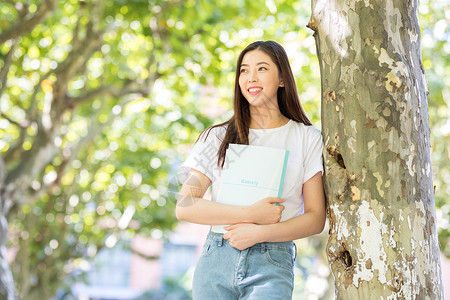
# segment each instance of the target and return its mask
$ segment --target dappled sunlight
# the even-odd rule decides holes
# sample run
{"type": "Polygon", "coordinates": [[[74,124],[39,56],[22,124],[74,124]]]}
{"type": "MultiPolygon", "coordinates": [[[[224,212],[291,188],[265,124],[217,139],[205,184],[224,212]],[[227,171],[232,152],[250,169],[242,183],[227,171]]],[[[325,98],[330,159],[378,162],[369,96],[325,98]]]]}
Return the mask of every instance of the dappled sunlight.
{"type": "Polygon", "coordinates": [[[323,32],[323,36],[319,35],[321,43],[325,43],[334,48],[337,53],[343,58],[348,56],[347,50],[348,50],[347,38],[353,34],[352,29],[349,24],[347,17],[340,12],[340,8],[337,0],[319,0],[317,1],[313,1],[312,14],[312,23],[309,25],[319,28],[320,32],[323,32]],[[324,39],[328,39],[328,42],[324,39]]]}

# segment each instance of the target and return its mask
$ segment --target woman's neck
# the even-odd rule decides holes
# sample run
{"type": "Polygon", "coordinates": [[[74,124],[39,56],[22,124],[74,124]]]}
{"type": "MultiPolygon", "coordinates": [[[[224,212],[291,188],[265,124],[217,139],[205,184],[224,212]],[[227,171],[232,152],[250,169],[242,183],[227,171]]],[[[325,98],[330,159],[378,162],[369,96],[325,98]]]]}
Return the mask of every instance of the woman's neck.
{"type": "Polygon", "coordinates": [[[252,129],[267,129],[280,127],[286,124],[290,120],[281,113],[278,108],[269,109],[268,107],[254,107],[250,109],[250,114],[251,118],[249,127],[252,129]]]}

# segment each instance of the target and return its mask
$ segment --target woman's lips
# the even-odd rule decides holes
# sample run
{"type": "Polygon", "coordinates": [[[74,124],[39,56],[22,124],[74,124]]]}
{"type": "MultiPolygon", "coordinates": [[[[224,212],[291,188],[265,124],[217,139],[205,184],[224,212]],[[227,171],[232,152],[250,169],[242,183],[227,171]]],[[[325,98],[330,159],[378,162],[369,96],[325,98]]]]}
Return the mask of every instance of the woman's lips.
{"type": "Polygon", "coordinates": [[[250,87],[248,90],[249,94],[253,96],[254,96],[258,94],[262,91],[263,88],[261,87],[250,87]]]}

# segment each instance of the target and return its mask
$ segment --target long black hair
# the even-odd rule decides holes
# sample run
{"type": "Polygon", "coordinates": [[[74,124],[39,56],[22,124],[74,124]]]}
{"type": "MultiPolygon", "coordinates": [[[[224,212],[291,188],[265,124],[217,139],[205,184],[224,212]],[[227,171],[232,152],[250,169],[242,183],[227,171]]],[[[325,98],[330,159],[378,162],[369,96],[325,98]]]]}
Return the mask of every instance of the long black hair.
{"type": "Polygon", "coordinates": [[[245,54],[256,49],[262,51],[268,55],[277,67],[284,86],[278,88],[277,95],[277,100],[280,112],[289,119],[308,125],[312,125],[305,113],[300,102],[295,81],[285,49],[279,43],[272,41],[257,41],[248,45],[239,55],[236,66],[234,101],[234,115],[226,122],[209,127],[206,134],[205,139],[209,134],[210,129],[226,125],[226,132],[218,151],[218,160],[217,165],[223,168],[226,151],[230,143],[241,144],[249,144],[248,138],[250,122],[250,113],[249,104],[242,93],[239,85],[240,67],[245,54]]]}

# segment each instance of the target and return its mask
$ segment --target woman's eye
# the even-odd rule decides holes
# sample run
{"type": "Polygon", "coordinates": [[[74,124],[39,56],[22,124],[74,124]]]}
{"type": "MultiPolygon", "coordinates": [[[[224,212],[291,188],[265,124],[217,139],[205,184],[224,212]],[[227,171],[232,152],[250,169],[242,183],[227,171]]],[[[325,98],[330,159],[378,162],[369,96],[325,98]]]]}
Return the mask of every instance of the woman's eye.
{"type": "Polygon", "coordinates": [[[248,71],[246,69],[242,69],[241,68],[240,73],[246,73],[248,71]]]}
{"type": "Polygon", "coordinates": [[[268,69],[264,67],[260,67],[259,70],[262,71],[266,70],[268,69]]]}

